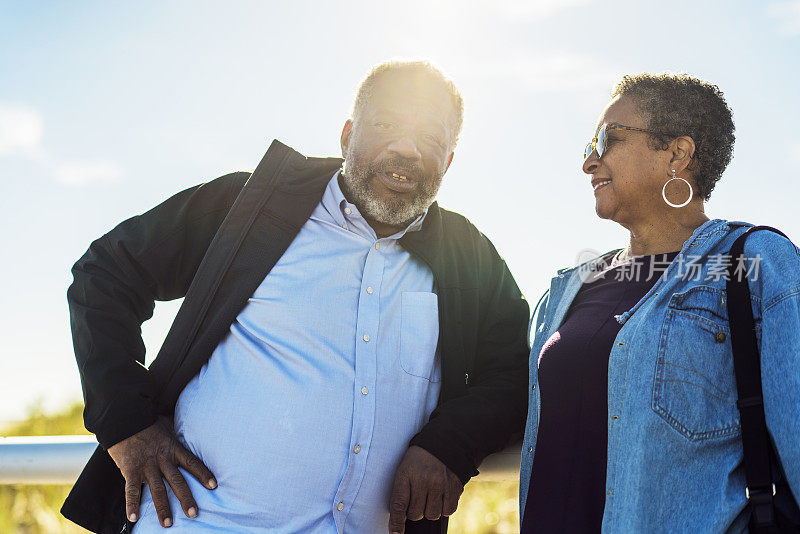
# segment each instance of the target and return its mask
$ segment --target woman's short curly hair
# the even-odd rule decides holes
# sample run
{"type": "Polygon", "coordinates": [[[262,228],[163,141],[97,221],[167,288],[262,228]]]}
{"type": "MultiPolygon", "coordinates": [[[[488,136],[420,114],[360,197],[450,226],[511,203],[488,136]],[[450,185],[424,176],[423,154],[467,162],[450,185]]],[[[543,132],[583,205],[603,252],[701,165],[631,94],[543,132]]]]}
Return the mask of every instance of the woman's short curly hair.
{"type": "Polygon", "coordinates": [[[706,201],[731,159],[735,140],[732,113],[724,98],[722,91],[715,85],[685,74],[658,74],[644,73],[624,76],[614,89],[611,96],[625,96],[635,100],[640,110],[648,115],[648,129],[658,133],[650,136],[653,148],[666,149],[671,141],[680,136],[689,136],[694,140],[696,148],[690,167],[697,189],[697,195],[706,201]]]}

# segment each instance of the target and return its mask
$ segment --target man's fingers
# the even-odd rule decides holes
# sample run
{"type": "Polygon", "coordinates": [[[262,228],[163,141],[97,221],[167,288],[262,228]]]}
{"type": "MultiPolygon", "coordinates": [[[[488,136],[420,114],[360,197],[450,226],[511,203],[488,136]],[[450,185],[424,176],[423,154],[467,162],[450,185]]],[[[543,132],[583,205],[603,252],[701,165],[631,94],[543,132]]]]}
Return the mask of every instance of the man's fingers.
{"type": "Polygon", "coordinates": [[[458,503],[460,497],[463,492],[463,487],[460,482],[456,480],[454,483],[449,484],[448,489],[444,492],[443,500],[442,515],[447,517],[455,513],[458,503]]]}
{"type": "Polygon", "coordinates": [[[427,488],[421,484],[417,487],[411,486],[410,497],[407,512],[407,518],[413,521],[418,521],[424,517],[427,495],[427,488]]]}
{"type": "Polygon", "coordinates": [[[424,516],[426,519],[434,521],[439,519],[443,513],[443,493],[432,487],[427,496],[426,501],[424,516]]]}
{"type": "Polygon", "coordinates": [[[178,469],[174,465],[164,462],[161,468],[163,474],[179,501],[186,516],[190,518],[196,517],[198,512],[198,506],[185,479],[178,469]]]}
{"type": "Polygon", "coordinates": [[[398,477],[395,481],[391,495],[389,510],[390,510],[389,531],[392,534],[403,534],[405,531],[405,523],[410,493],[410,487],[408,481],[403,477],[398,477]]]}
{"type": "Polygon", "coordinates": [[[172,525],[171,511],[167,491],[159,470],[154,469],[147,473],[147,481],[159,521],[163,527],[168,527],[172,525]]]}
{"type": "Polygon", "coordinates": [[[126,479],[125,488],[126,512],[129,521],[133,522],[137,521],[139,512],[141,496],[141,483],[138,479],[134,481],[126,479]]]}
{"type": "Polygon", "coordinates": [[[206,487],[209,489],[215,489],[217,485],[216,479],[210,471],[201,460],[184,447],[176,440],[173,447],[173,456],[177,465],[184,468],[206,487]]]}

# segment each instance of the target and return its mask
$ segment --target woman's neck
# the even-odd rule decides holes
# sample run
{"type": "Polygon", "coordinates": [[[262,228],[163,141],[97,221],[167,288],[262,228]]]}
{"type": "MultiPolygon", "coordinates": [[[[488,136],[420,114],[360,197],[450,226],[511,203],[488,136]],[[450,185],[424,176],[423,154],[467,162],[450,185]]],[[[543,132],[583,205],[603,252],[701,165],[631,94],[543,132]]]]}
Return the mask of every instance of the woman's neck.
{"type": "Polygon", "coordinates": [[[667,216],[662,216],[635,223],[624,225],[630,232],[630,238],[626,256],[653,255],[679,251],[695,230],[709,220],[702,208],[702,203],[698,209],[689,210],[667,216]]]}

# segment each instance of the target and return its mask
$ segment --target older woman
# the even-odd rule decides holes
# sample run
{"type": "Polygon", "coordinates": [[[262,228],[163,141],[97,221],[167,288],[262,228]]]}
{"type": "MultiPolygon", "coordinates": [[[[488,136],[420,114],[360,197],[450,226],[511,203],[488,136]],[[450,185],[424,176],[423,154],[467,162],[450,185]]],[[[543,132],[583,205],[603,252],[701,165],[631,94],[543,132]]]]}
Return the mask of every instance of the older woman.
{"type": "MultiPolygon", "coordinates": [[[[737,391],[726,303],[726,258],[732,243],[752,225],[706,217],[704,206],[731,157],[734,139],[731,112],[717,87],[686,75],[642,75],[623,77],[601,115],[593,141],[587,146],[583,168],[594,194],[597,216],[620,223],[631,234],[627,247],[603,255],[585,265],[559,271],[533,317],[529,412],[523,446],[520,493],[522,532],[737,532],[747,529],[749,516],[737,391]]],[[[787,238],[764,230],[747,236],[741,272],[747,275],[761,356],[764,412],[771,440],[792,493],[800,498],[800,252],[787,238]]]]}

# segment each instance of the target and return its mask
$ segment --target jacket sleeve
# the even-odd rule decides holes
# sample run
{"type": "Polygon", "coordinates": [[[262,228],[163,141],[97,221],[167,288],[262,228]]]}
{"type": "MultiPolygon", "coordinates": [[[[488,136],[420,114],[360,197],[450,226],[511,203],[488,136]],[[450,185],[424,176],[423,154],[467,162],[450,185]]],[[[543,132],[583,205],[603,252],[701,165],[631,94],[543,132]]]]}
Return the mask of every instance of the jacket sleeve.
{"type": "Polygon", "coordinates": [[[441,403],[432,414],[429,423],[412,439],[411,444],[424,448],[438,458],[465,483],[479,472],[477,468],[486,456],[502,449],[522,434],[527,409],[528,361],[529,349],[527,338],[529,308],[505,263],[487,239],[489,266],[480,277],[481,309],[479,313],[475,363],[470,371],[466,394],[441,403]]]}
{"type": "Polygon", "coordinates": [[[72,268],[74,279],[67,292],[74,349],[80,373],[85,404],[84,421],[86,428],[97,435],[99,443],[106,449],[152,424],[156,418],[154,411],[155,390],[145,365],[145,348],[141,336],[141,324],[152,316],[155,302],[175,299],[184,296],[210,242],[249,174],[234,173],[179,193],[144,214],[128,219],[94,242],[72,268]]]}
{"type": "Polygon", "coordinates": [[[771,232],[758,232],[748,238],[745,247],[745,258],[764,257],[756,280],[751,280],[751,285],[761,284],[762,327],[761,348],[762,388],[767,426],[788,481],[796,500],[800,501],[800,391],[800,250],[789,241],[771,232]]]}

